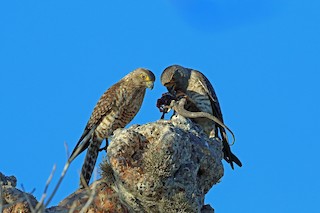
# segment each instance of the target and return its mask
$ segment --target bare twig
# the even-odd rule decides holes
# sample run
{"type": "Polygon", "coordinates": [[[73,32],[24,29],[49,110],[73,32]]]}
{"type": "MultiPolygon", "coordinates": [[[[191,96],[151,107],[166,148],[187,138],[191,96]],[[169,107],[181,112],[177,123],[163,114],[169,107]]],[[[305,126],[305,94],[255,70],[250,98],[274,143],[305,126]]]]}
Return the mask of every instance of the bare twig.
{"type": "Polygon", "coordinates": [[[82,173],[80,171],[80,188],[84,188],[89,189],[89,187],[82,173]]]}
{"type": "Polygon", "coordinates": [[[52,193],[46,202],[45,205],[47,207],[53,198],[59,187],[68,169],[70,165],[70,163],[71,162],[67,161],[62,172],[57,184],[56,185],[52,193]]]}
{"type": "Polygon", "coordinates": [[[64,143],[65,149],[66,150],[67,158],[68,159],[70,155],[68,145],[65,141],[64,143]]]}
{"type": "Polygon", "coordinates": [[[76,201],[74,201],[71,207],[68,212],[69,213],[73,213],[75,210],[77,206],[77,205],[76,201]]]}
{"type": "Polygon", "coordinates": [[[231,144],[232,146],[235,142],[235,136],[233,132],[224,124],[216,117],[206,112],[192,112],[185,109],[184,106],[186,102],[186,100],[187,99],[183,98],[178,101],[172,100],[170,105],[167,107],[173,109],[179,114],[184,117],[189,118],[197,118],[202,117],[207,118],[213,121],[219,125],[220,126],[228,130],[231,134],[233,138],[233,140],[231,144]]]}
{"type": "MultiPolygon", "coordinates": [[[[45,205],[47,207],[55,195],[55,194],[60,186],[61,183],[65,176],[67,171],[69,168],[71,163],[74,158],[73,156],[69,157],[67,156],[68,159],[64,166],[63,170],[58,181],[58,182],[55,187],[52,193],[46,202],[45,205]]],[[[75,151],[74,156],[76,156],[80,153],[81,149],[81,147],[77,147],[79,148],[75,151]]],[[[68,146],[65,145],[66,149],[67,149],[66,151],[68,152],[68,146]]]]}
{"type": "Polygon", "coordinates": [[[47,195],[47,191],[50,184],[52,180],[54,174],[56,170],[56,165],[54,165],[51,173],[47,180],[45,188],[41,198],[35,209],[37,213],[38,209],[39,211],[42,206],[43,208],[44,201],[47,195]]]}
{"type": "Polygon", "coordinates": [[[84,206],[79,213],[84,213],[89,207],[93,201],[96,193],[97,182],[95,181],[97,178],[97,171],[95,168],[94,177],[94,181],[92,185],[93,185],[89,198],[84,206]]]}
{"type": "Polygon", "coordinates": [[[24,188],[23,184],[21,184],[21,187],[23,191],[23,195],[25,198],[29,206],[31,212],[36,212],[32,205],[32,204],[24,188]]]}

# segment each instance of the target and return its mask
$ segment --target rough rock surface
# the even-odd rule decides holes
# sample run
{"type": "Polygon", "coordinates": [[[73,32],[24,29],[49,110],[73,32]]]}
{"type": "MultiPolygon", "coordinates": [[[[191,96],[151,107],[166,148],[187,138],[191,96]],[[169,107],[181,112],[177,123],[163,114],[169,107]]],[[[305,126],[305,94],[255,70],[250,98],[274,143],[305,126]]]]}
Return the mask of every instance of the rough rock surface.
{"type": "Polygon", "coordinates": [[[161,120],[157,122],[146,124],[142,126],[133,126],[127,129],[119,130],[114,133],[114,137],[108,149],[108,159],[113,170],[119,193],[123,195],[122,198],[135,212],[175,212],[179,211],[188,212],[199,212],[204,204],[204,196],[214,184],[218,182],[223,175],[221,141],[211,140],[196,126],[189,120],[179,116],[175,116],[169,121],[161,120]]]}
{"type": "Polygon", "coordinates": [[[115,131],[107,151],[107,159],[101,164],[102,178],[90,185],[89,189],[78,190],[60,202],[59,206],[46,209],[46,212],[67,212],[71,210],[78,213],[85,208],[85,212],[200,212],[204,213],[215,212],[209,205],[204,205],[204,199],[205,195],[213,185],[217,183],[223,175],[222,154],[222,143],[218,140],[210,139],[202,132],[201,128],[182,116],[176,115],[170,120],[161,120],[143,125],[134,125],[127,129],[119,129],[115,131]]]}
{"type": "Polygon", "coordinates": [[[15,213],[17,212],[22,213],[31,212],[30,208],[30,204],[32,207],[36,206],[38,202],[37,201],[33,196],[27,193],[25,193],[20,190],[15,188],[17,180],[14,176],[6,176],[1,173],[0,174],[0,209],[1,209],[3,213],[15,213]]]}

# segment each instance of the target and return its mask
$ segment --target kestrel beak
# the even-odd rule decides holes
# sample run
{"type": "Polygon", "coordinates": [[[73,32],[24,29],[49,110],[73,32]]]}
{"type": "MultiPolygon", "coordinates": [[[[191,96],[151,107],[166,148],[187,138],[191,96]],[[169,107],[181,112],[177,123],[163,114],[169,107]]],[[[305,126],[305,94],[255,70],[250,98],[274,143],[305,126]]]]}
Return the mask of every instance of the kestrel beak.
{"type": "Polygon", "coordinates": [[[146,84],[147,88],[151,89],[152,90],[154,86],[154,81],[146,81],[146,84]]]}

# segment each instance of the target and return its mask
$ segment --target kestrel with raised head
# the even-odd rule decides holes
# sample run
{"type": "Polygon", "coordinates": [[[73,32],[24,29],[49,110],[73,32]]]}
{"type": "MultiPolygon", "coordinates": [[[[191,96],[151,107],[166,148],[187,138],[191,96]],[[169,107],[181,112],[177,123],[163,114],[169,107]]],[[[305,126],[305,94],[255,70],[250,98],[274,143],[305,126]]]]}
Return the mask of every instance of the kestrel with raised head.
{"type": "Polygon", "coordinates": [[[108,137],[110,137],[116,129],[125,127],[135,116],[138,112],[142,104],[145,94],[147,88],[153,89],[155,79],[155,75],[149,70],[142,68],[138,68],[125,76],[118,82],[109,88],[101,97],[97,103],[85,128],[83,133],[73,151],[68,161],[71,162],[81,153],[88,148],[81,172],[80,183],[81,188],[85,187],[84,182],[88,184],[90,180],[98,155],[102,141],[105,139],[108,145],[108,137]]]}
{"type": "MultiPolygon", "coordinates": [[[[188,111],[195,112],[205,112],[210,114],[216,117],[223,123],[223,118],[219,102],[213,87],[205,75],[198,71],[177,65],[173,65],[166,68],[163,72],[161,76],[161,83],[168,89],[169,93],[175,96],[184,95],[188,98],[185,107],[188,111]]],[[[198,118],[194,118],[191,120],[201,126],[205,133],[210,137],[219,137],[222,139],[224,158],[231,166],[233,170],[234,168],[233,162],[240,166],[241,168],[242,164],[240,161],[231,151],[227,136],[226,131],[221,125],[218,125],[213,121],[206,118],[200,117],[198,118]]]]}

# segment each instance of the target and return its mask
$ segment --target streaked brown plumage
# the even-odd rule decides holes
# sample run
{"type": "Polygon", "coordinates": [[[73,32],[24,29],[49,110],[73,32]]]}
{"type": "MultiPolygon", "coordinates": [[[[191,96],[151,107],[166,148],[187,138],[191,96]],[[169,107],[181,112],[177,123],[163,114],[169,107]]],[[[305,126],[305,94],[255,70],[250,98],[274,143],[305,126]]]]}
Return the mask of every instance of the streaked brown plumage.
{"type": "MultiPolygon", "coordinates": [[[[161,76],[161,83],[166,86],[168,90],[172,95],[177,96],[181,93],[187,96],[187,102],[185,107],[187,110],[195,112],[200,111],[209,113],[216,117],[223,123],[223,118],[219,102],[212,86],[208,79],[199,71],[187,68],[177,65],[173,65],[166,68],[163,72],[161,76]]],[[[240,161],[231,151],[226,132],[224,128],[216,124],[212,121],[206,118],[194,118],[193,121],[201,126],[205,133],[210,137],[219,137],[219,132],[222,139],[223,146],[224,158],[231,166],[234,170],[233,162],[241,167],[243,165],[240,161]]]]}
{"type": "Polygon", "coordinates": [[[125,127],[134,117],[138,112],[142,104],[145,94],[146,88],[152,89],[155,79],[154,74],[149,70],[142,68],[138,68],[124,77],[117,83],[110,87],[101,97],[94,109],[81,137],[80,138],[69,159],[69,162],[73,161],[78,155],[88,148],[88,150],[82,167],[80,183],[80,187],[84,187],[83,180],[88,184],[90,180],[97,158],[101,144],[104,139],[108,140],[108,138],[116,129],[125,127]]]}

